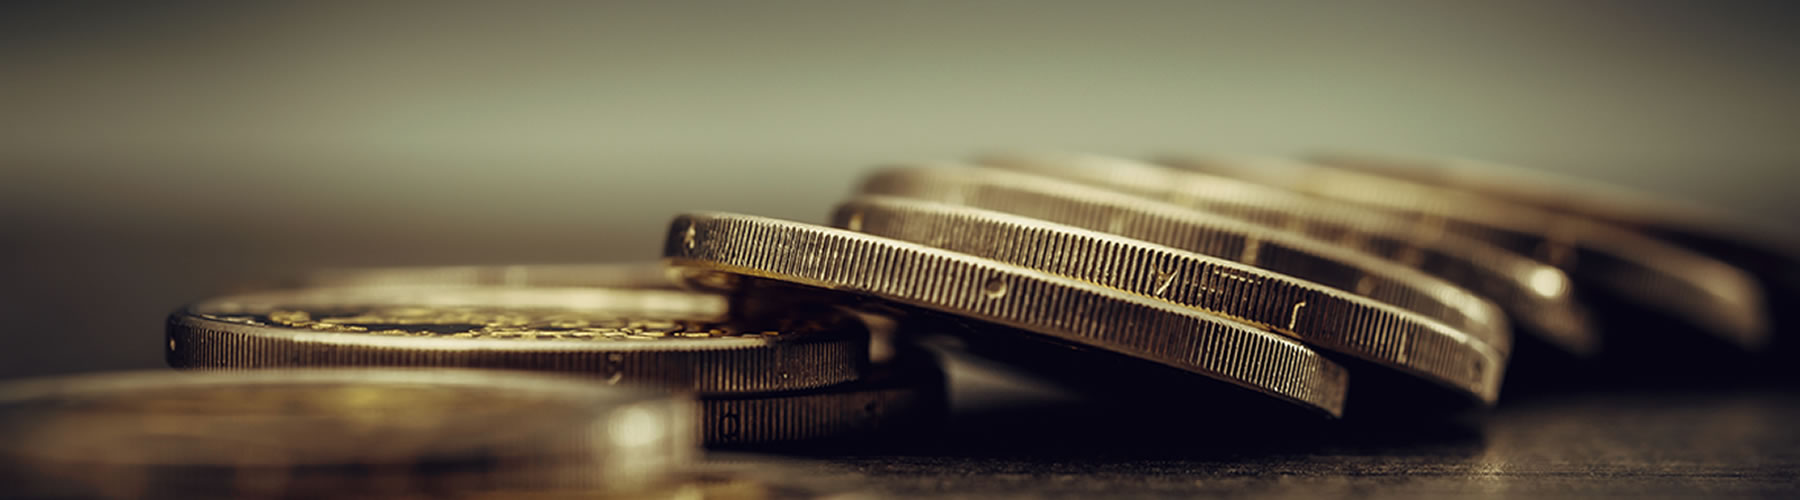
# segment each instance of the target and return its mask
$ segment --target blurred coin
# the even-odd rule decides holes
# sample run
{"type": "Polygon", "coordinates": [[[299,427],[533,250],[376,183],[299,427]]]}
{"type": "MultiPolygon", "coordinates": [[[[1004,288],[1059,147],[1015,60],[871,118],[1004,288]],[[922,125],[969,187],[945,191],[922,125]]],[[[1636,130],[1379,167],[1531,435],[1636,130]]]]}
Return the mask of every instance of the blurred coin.
{"type": "Polygon", "coordinates": [[[1778,331],[1800,331],[1800,313],[1776,305],[1793,303],[1800,298],[1800,243],[1771,225],[1753,223],[1742,217],[1708,207],[1598,182],[1506,165],[1463,159],[1398,157],[1361,154],[1336,153],[1312,156],[1308,160],[1325,165],[1365,171],[1504,199],[1570,215],[1593,218],[1647,232],[1743,268],[1762,284],[1778,331]]]}
{"type": "Polygon", "coordinates": [[[531,374],[448,370],[275,370],[229,373],[130,372],[18,381],[0,386],[0,491],[6,498],[300,498],[421,496],[528,488],[579,488],[601,491],[630,491],[654,484],[692,455],[692,402],[653,391],[602,386],[580,379],[531,374]]]}
{"type": "Polygon", "coordinates": [[[1767,343],[1770,334],[1760,288],[1747,274],[1731,265],[1633,231],[1589,218],[1563,215],[1502,199],[1376,175],[1285,160],[1187,157],[1166,159],[1166,163],[1193,170],[1228,175],[1374,209],[1407,220],[1422,232],[1460,234],[1535,256],[1570,273],[1579,282],[1591,283],[1596,290],[1637,303],[1639,311],[1672,315],[1743,349],[1758,349],[1767,343]]]}
{"type": "MultiPolygon", "coordinates": [[[[892,197],[863,196],[839,206],[833,220],[836,225],[874,235],[923,244],[1065,276],[1231,318],[1297,338],[1309,345],[1339,352],[1428,380],[1482,403],[1492,404],[1498,396],[1506,356],[1467,334],[1424,316],[1319,284],[1243,264],[1129,238],[992,211],[892,197]]],[[[1508,335],[1499,321],[1497,335],[1508,335]]]]}
{"type": "Polygon", "coordinates": [[[762,217],[716,213],[679,215],[672,223],[664,254],[673,265],[787,282],[860,295],[1027,330],[1038,337],[1128,355],[1145,364],[1158,364],[1205,376],[1334,416],[1341,414],[1346,380],[1344,369],[1293,340],[1222,317],[986,259],[853,232],[762,217]]]}
{"type": "Polygon", "coordinates": [[[176,368],[254,368],[300,366],[432,366],[498,368],[587,374],[611,383],[652,384],[709,393],[761,392],[813,388],[855,380],[867,364],[868,333],[852,315],[823,313],[792,316],[771,321],[744,322],[729,318],[726,298],[716,295],[676,291],[591,288],[450,286],[367,286],[282,290],[235,295],[203,301],[172,314],[167,323],[168,363],[176,368]]]}
{"type": "Polygon", "coordinates": [[[861,192],[944,202],[1008,213],[1151,242],[1265,269],[1368,297],[1434,319],[1473,336],[1504,355],[1510,352],[1512,338],[1504,315],[1488,300],[1414,269],[1306,237],[1233,219],[1056,179],[993,169],[975,169],[949,163],[931,166],[893,168],[874,173],[862,184],[861,192]]]}
{"type": "Polygon", "coordinates": [[[825,438],[870,437],[886,431],[920,428],[924,424],[939,421],[947,409],[946,389],[943,371],[933,354],[918,347],[901,346],[893,360],[873,366],[869,374],[858,381],[818,389],[760,394],[704,395],[700,398],[701,441],[708,446],[731,446],[787,442],[804,442],[825,438]]]}
{"type": "Polygon", "coordinates": [[[280,285],[295,287],[395,286],[506,286],[529,287],[588,287],[646,289],[674,289],[679,282],[669,276],[667,266],[659,261],[610,263],[442,266],[347,268],[315,270],[292,278],[280,285]]]}

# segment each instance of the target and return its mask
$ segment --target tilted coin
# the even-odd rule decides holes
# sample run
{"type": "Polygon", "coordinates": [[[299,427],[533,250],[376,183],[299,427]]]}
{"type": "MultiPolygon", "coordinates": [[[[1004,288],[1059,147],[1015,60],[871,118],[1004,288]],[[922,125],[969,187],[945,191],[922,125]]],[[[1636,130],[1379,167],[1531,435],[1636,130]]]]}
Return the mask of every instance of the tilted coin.
{"type": "Polygon", "coordinates": [[[1190,169],[1234,176],[1374,209],[1407,220],[1422,231],[1460,234],[1523,253],[1530,253],[1570,273],[1579,282],[1592,283],[1596,290],[1633,301],[1644,311],[1670,314],[1722,339],[1746,349],[1757,349],[1767,343],[1770,335],[1762,294],[1755,281],[1736,267],[1643,234],[1589,218],[1568,216],[1505,200],[1349,170],[1276,159],[1211,159],[1193,157],[1167,159],[1166,163],[1190,169]]]}
{"type": "Polygon", "coordinates": [[[1041,337],[1122,354],[1234,385],[1334,416],[1341,414],[1347,376],[1342,367],[1300,344],[1279,335],[1232,320],[1058,276],[954,252],[837,229],[761,217],[718,213],[679,215],[672,223],[663,255],[674,265],[787,282],[861,295],[1026,330],[1041,337]]]}
{"type": "Polygon", "coordinates": [[[1261,268],[1361,295],[1431,318],[1472,336],[1503,354],[1510,351],[1511,337],[1505,316],[1490,302],[1463,289],[1404,266],[1295,234],[1277,231],[1246,222],[1060,180],[1000,170],[968,168],[954,163],[928,166],[892,168],[880,171],[865,179],[861,192],[944,202],[1008,213],[1138,239],[1261,268]]]}
{"type": "Polygon", "coordinates": [[[1433,382],[1489,404],[1497,397],[1506,356],[1472,337],[1424,316],[1363,297],[1256,267],[1134,239],[987,210],[882,196],[863,196],[840,205],[833,219],[835,225],[877,236],[914,242],[1065,276],[1217,314],[1298,338],[1308,345],[1353,356],[1433,382]]]}
{"type": "MultiPolygon", "coordinates": [[[[1487,243],[1460,236],[1424,231],[1401,219],[1347,205],[1322,202],[1277,189],[1225,178],[1202,176],[1129,160],[1091,155],[1059,154],[1013,154],[985,156],[979,160],[985,166],[1008,169],[1073,181],[1163,202],[1151,205],[1060,185],[1043,188],[1057,194],[1036,196],[1059,201],[1031,203],[1033,207],[1062,213],[1070,203],[1103,206],[1105,212],[1155,213],[1150,220],[1176,219],[1168,204],[1268,227],[1291,231],[1390,260],[1470,290],[1493,301],[1528,332],[1554,346],[1573,353],[1588,354],[1596,350],[1600,339],[1583,309],[1575,302],[1567,276],[1557,269],[1487,243]],[[1105,203],[1087,202],[1082,198],[1105,199],[1105,203]]],[[[1149,226],[1129,236],[1155,241],[1170,238],[1170,230],[1149,226]]],[[[1292,271],[1283,271],[1343,288],[1344,284],[1292,271]]],[[[1344,288],[1357,293],[1369,293],[1361,288],[1344,288]]],[[[1194,224],[1161,222],[1178,227],[1194,224]]]]}
{"type": "MultiPolygon", "coordinates": [[[[1777,331],[1800,331],[1800,312],[1772,306],[1800,301],[1800,242],[1793,241],[1791,234],[1783,235],[1770,224],[1758,224],[1720,210],[1593,181],[1500,164],[1463,159],[1401,157],[1361,154],[1336,153],[1310,156],[1307,160],[1323,165],[1360,170],[1503,199],[1575,216],[1592,218],[1646,232],[1709,255],[1748,271],[1763,287],[1777,331]]],[[[1776,340],[1793,339],[1791,335],[1776,340]]]]}
{"type": "Polygon", "coordinates": [[[316,270],[293,277],[281,285],[300,287],[389,286],[507,286],[530,287],[590,287],[644,289],[675,289],[679,282],[669,276],[667,266],[658,261],[609,263],[441,266],[348,268],[316,270]]]}
{"type": "Polygon", "coordinates": [[[728,446],[786,442],[799,442],[828,438],[871,436],[885,431],[915,428],[941,418],[947,407],[945,381],[942,369],[931,352],[914,347],[902,349],[892,361],[875,365],[867,376],[855,382],[817,389],[764,394],[702,395],[699,401],[701,441],[709,446],[728,446]]]}
{"type": "Polygon", "coordinates": [[[369,286],[281,290],[235,295],[199,302],[169,316],[167,363],[178,368],[255,368],[301,366],[427,366],[501,368],[586,374],[611,383],[651,384],[708,393],[761,392],[813,388],[855,380],[867,365],[868,331],[850,314],[817,313],[752,323],[732,319],[726,297],[692,292],[592,288],[441,286],[369,286]]]}
{"type": "Polygon", "coordinates": [[[211,373],[133,372],[29,380],[0,384],[0,488],[8,497],[129,498],[385,497],[531,488],[580,488],[603,491],[628,491],[653,484],[693,456],[693,402],[655,391],[605,386],[577,378],[531,374],[453,370],[320,369],[211,373]]]}

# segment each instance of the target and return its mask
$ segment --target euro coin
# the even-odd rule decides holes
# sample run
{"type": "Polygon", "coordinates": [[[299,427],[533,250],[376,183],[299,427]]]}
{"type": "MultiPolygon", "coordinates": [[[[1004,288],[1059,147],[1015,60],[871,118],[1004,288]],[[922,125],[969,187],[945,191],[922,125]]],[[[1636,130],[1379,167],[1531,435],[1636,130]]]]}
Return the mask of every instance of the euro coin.
{"type": "Polygon", "coordinates": [[[864,196],[839,205],[833,224],[872,235],[909,241],[1065,276],[1235,319],[1298,339],[1311,346],[1342,353],[1428,380],[1487,404],[1497,399],[1506,357],[1467,334],[1415,313],[1315,283],[1244,264],[1133,239],[993,211],[890,197],[864,196]]]}
{"type": "Polygon", "coordinates": [[[849,231],[761,217],[719,213],[698,213],[678,216],[671,225],[664,253],[671,265],[785,282],[861,296],[1021,329],[1045,339],[1131,356],[1147,364],[1157,364],[1253,391],[1332,416],[1341,415],[1347,377],[1342,367],[1304,346],[1283,336],[1215,315],[987,259],[849,231]]]}
{"type": "Polygon", "coordinates": [[[868,364],[868,332],[851,314],[810,314],[753,323],[732,318],[726,297],[692,292],[563,287],[367,286],[281,290],[234,295],[198,302],[171,315],[167,324],[167,361],[173,367],[204,369],[325,366],[426,366],[516,369],[584,374],[612,384],[648,384],[707,393],[747,393],[814,388],[856,380],[868,364]]]}

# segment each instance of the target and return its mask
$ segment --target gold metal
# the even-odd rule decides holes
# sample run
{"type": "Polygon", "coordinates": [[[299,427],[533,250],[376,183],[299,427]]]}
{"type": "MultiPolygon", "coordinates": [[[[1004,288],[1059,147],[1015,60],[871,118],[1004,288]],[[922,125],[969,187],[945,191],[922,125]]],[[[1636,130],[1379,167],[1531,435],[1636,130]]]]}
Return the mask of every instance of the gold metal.
{"type": "Polygon", "coordinates": [[[589,288],[446,286],[367,286],[272,291],[231,296],[201,302],[173,314],[168,320],[168,363],[177,368],[255,368],[301,366],[430,366],[499,368],[584,374],[611,383],[650,384],[709,393],[742,393],[814,388],[856,380],[868,361],[868,333],[852,315],[814,314],[771,325],[749,325],[729,318],[725,297],[691,292],[589,288]]]}
{"type": "MultiPolygon", "coordinates": [[[[1315,200],[1277,189],[1237,180],[1189,173],[1135,161],[1101,156],[1066,154],[990,155],[979,160],[986,166],[1063,179],[1113,191],[1034,181],[1060,201],[1055,205],[1036,203],[1032,206],[1065,214],[1076,203],[1151,221],[1127,235],[1180,247],[1181,243],[1168,241],[1173,230],[1155,227],[1162,224],[1177,227],[1217,225],[1213,220],[1229,218],[1268,228],[1294,232],[1410,268],[1455,285],[1499,305],[1510,318],[1550,344],[1579,355],[1596,352],[1600,336],[1572,295],[1572,287],[1565,273],[1530,258],[1471,238],[1423,229],[1397,218],[1352,206],[1315,200]],[[1196,211],[1212,215],[1182,216],[1177,214],[1196,211]]],[[[1338,272],[1313,273],[1270,268],[1418,311],[1419,307],[1383,297],[1353,276],[1331,279],[1338,272]]]]}
{"type": "Polygon", "coordinates": [[[1341,415],[1347,376],[1342,367],[1300,344],[1285,337],[1232,320],[1058,276],[959,253],[837,229],[761,217],[718,213],[679,215],[671,224],[664,254],[673,265],[751,276],[856,294],[1021,329],[1046,338],[1116,352],[1222,381],[1334,416],[1341,415]]]}
{"type": "Polygon", "coordinates": [[[1293,337],[1309,345],[1353,356],[1439,384],[1489,404],[1497,396],[1507,357],[1469,335],[1422,315],[1325,286],[1253,266],[1124,237],[994,211],[884,196],[862,196],[840,205],[833,218],[834,224],[873,235],[922,244],[1065,276],[1235,319],[1293,337]]]}
{"type": "Polygon", "coordinates": [[[605,491],[628,491],[657,482],[694,455],[693,402],[655,391],[602,386],[581,379],[534,374],[453,370],[336,369],[332,370],[269,370],[229,373],[130,372],[18,381],[0,387],[0,471],[8,496],[119,498],[383,497],[433,491],[483,491],[528,488],[581,488],[605,491]]]}
{"type": "Polygon", "coordinates": [[[1750,276],[1728,264],[1637,232],[1590,218],[1569,216],[1501,199],[1349,170],[1278,159],[1212,159],[1192,157],[1170,159],[1165,162],[1188,169],[1232,176],[1306,193],[1312,196],[1362,206],[1395,216],[1425,230],[1463,235],[1537,257],[1598,288],[1656,310],[1667,311],[1746,349],[1760,349],[1771,337],[1761,289],[1750,276]]]}

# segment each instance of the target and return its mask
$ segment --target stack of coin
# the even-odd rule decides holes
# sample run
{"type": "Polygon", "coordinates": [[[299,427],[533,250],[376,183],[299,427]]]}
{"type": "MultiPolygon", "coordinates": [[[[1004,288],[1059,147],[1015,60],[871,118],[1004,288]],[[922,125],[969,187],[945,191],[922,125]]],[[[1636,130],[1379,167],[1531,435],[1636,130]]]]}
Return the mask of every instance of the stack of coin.
{"type": "MultiPolygon", "coordinates": [[[[386,284],[308,287],[239,294],[198,302],[170,316],[167,331],[169,365],[187,369],[233,369],[295,367],[454,367],[544,371],[587,376],[601,384],[652,386],[695,394],[699,400],[695,431],[704,444],[720,446],[806,440],[854,434],[916,420],[942,407],[943,381],[932,355],[907,349],[887,362],[871,366],[868,332],[854,316],[827,306],[754,318],[735,313],[726,296],[685,291],[587,286],[515,286],[446,284],[433,276],[376,270],[368,274],[386,284]]],[[[375,280],[339,276],[338,281],[366,284],[375,280]]]]}
{"type": "Polygon", "coordinates": [[[732,213],[688,213],[670,222],[660,262],[324,270],[194,303],[166,320],[166,362],[184,373],[83,376],[0,385],[0,495],[25,497],[408,496],[521,497],[787,495],[794,482],[695,461],[696,448],[819,442],[880,435],[933,422],[947,410],[945,374],[927,343],[933,341],[1108,397],[1199,406],[1203,419],[1222,414],[1307,424],[1374,414],[1428,418],[1497,404],[1508,374],[1547,374],[1561,384],[1577,377],[1547,370],[1551,357],[1578,367],[1659,348],[1689,354],[1683,336],[1723,345],[1733,355],[1764,349],[1775,328],[1793,326],[1793,313],[1769,320],[1770,302],[1800,294],[1800,259],[1782,245],[1715,227],[1703,211],[1610,194],[1463,173],[1458,164],[1338,155],[1302,160],[1181,157],[1148,162],[1080,154],[1003,154],[957,163],[912,164],[875,170],[820,225],[732,213]]]}

